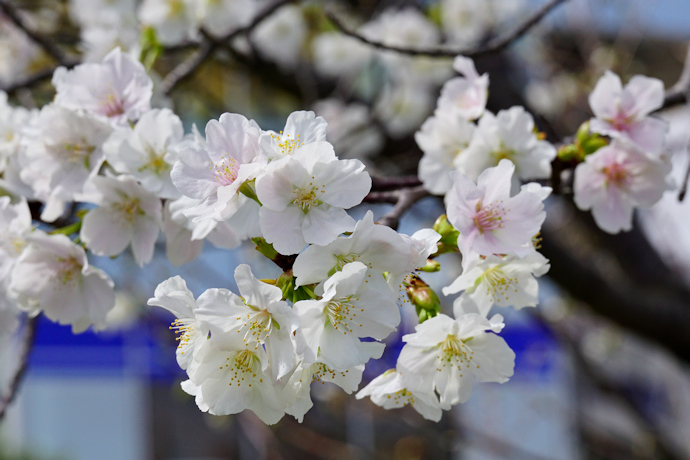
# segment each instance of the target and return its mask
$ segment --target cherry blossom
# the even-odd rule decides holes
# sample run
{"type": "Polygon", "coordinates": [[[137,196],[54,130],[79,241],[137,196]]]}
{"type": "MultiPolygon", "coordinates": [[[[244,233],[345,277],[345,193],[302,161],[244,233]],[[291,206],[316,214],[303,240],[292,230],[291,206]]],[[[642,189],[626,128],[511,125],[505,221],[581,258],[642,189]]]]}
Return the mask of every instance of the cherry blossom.
{"type": "Polygon", "coordinates": [[[624,88],[618,75],[608,71],[600,79],[589,97],[589,102],[595,117],[590,122],[590,129],[595,132],[626,140],[636,145],[638,149],[650,155],[659,155],[663,145],[663,140],[668,128],[666,122],[648,115],[662,106],[664,98],[664,85],[660,80],[638,75],[633,77],[624,88]]]}
{"type": "Polygon", "coordinates": [[[461,275],[450,285],[442,289],[445,295],[454,294],[464,289],[463,297],[468,297],[473,301],[481,315],[486,316],[493,305],[497,305],[503,307],[512,306],[518,309],[529,306],[534,307],[538,301],[538,283],[535,278],[546,273],[549,269],[548,260],[536,251],[523,258],[518,258],[514,256],[503,256],[491,255],[485,258],[476,258],[469,262],[461,275]]]}
{"type": "Polygon", "coordinates": [[[446,197],[448,219],[459,232],[458,245],[466,260],[471,253],[475,253],[487,256],[493,254],[512,254],[522,258],[534,251],[532,239],[539,232],[545,217],[542,201],[551,189],[547,187],[541,187],[537,184],[523,187],[517,195],[510,196],[511,178],[515,170],[514,163],[504,159],[499,162],[498,166],[485,170],[479,177],[476,184],[465,175],[457,171],[450,174],[455,184],[446,197]]]}
{"type": "Polygon", "coordinates": [[[262,132],[259,141],[263,153],[271,160],[279,159],[292,154],[298,148],[307,144],[326,140],[327,123],[323,117],[317,117],[314,112],[308,111],[298,111],[290,114],[287,119],[284,129],[278,133],[269,130],[262,132]]]}
{"type": "Polygon", "coordinates": [[[94,254],[112,256],[120,254],[130,243],[134,257],[139,267],[150,262],[153,256],[156,240],[160,232],[162,220],[162,208],[160,199],[146,190],[130,176],[122,175],[116,178],[99,176],[92,179],[93,189],[85,196],[86,201],[99,205],[99,207],[88,212],[83,221],[80,236],[86,245],[94,254]]]}
{"type": "Polygon", "coordinates": [[[81,112],[51,104],[44,107],[31,126],[24,131],[22,141],[23,148],[18,161],[22,167],[19,173],[21,180],[32,188],[35,197],[47,204],[40,217],[49,223],[63,215],[65,204],[83,193],[85,184],[97,174],[104,159],[102,146],[112,131],[110,126],[81,112]]]}
{"type": "Polygon", "coordinates": [[[427,393],[415,391],[414,392],[407,389],[401,374],[395,369],[390,369],[373,380],[364,388],[357,393],[356,398],[359,399],[369,396],[374,403],[386,409],[400,408],[409,405],[413,408],[426,419],[438,422],[442,416],[442,412],[437,396],[432,392],[427,393]]]}
{"type": "Polygon", "coordinates": [[[443,87],[438,102],[437,114],[446,114],[448,117],[459,116],[468,120],[473,120],[481,117],[485,110],[488,94],[489,77],[488,74],[479,75],[476,70],[474,63],[471,59],[462,56],[457,56],[454,61],[453,68],[464,76],[454,78],[446,82],[443,87]]]}
{"type": "Polygon", "coordinates": [[[138,18],[143,25],[155,28],[157,38],[163,45],[176,45],[194,36],[198,28],[197,0],[144,0],[140,7],[138,14],[138,18]]]}
{"type": "Polygon", "coordinates": [[[664,192],[672,188],[670,175],[671,165],[664,157],[657,159],[651,158],[622,140],[614,140],[613,144],[602,148],[585,158],[585,162],[578,165],[575,171],[574,188],[574,201],[580,210],[591,210],[596,223],[600,228],[609,233],[631,230],[632,225],[633,208],[641,206],[650,206],[660,200],[664,192]]]}
{"type": "Polygon", "coordinates": [[[388,226],[374,224],[372,211],[368,211],[362,220],[357,223],[351,235],[338,238],[324,247],[311,245],[298,255],[293,266],[293,272],[297,279],[295,285],[300,286],[324,281],[333,273],[343,268],[346,264],[356,261],[361,262],[372,270],[382,274],[386,273],[394,282],[388,285],[396,287],[405,276],[424,265],[430,254],[436,252],[436,244],[441,236],[436,233],[421,231],[411,237],[400,234],[388,226]]]}
{"type": "Polygon", "coordinates": [[[149,191],[163,198],[176,198],[181,194],[174,186],[170,177],[172,166],[177,161],[177,154],[172,147],[182,142],[184,135],[182,123],[177,115],[168,109],[159,110],[155,109],[144,114],[132,129],[124,128],[115,132],[103,147],[108,162],[117,172],[129,174],[139,180],[142,186],[149,191]]]}
{"type": "Polygon", "coordinates": [[[74,333],[82,332],[92,325],[96,328],[103,327],[108,312],[116,304],[112,281],[105,272],[89,265],[83,248],[75,244],[65,235],[48,235],[41,232],[35,232],[25,238],[28,245],[17,260],[13,270],[9,289],[16,297],[20,307],[34,316],[42,312],[50,319],[61,324],[70,324],[74,333]]]}
{"type": "Polygon", "coordinates": [[[96,116],[108,121],[114,126],[124,126],[129,121],[135,121],[149,109],[153,88],[153,84],[141,63],[116,48],[107,55],[101,63],[88,63],[79,65],[71,70],[61,67],[54,72],[52,82],[56,89],[55,103],[71,109],[83,109],[96,116]]]}
{"type": "Polygon", "coordinates": [[[475,125],[459,115],[455,114],[438,114],[427,119],[415,135],[415,140],[424,154],[419,164],[418,174],[426,189],[432,193],[442,195],[450,190],[452,183],[449,172],[457,168],[459,158],[470,143],[475,132],[475,125]]]}
{"type": "Polygon", "coordinates": [[[264,172],[256,181],[256,189],[259,200],[263,205],[260,211],[260,226],[265,239],[274,245],[275,249],[282,254],[297,254],[308,244],[325,245],[333,241],[340,233],[354,230],[355,222],[344,210],[359,204],[369,191],[371,186],[371,180],[362,163],[358,160],[337,160],[332,146],[326,142],[314,142],[298,148],[292,155],[270,163],[264,172]]]}
{"type": "Polygon", "coordinates": [[[515,164],[516,178],[524,180],[549,178],[551,174],[551,161],[556,157],[556,149],[547,141],[539,140],[534,130],[534,122],[531,116],[521,107],[517,106],[507,110],[502,110],[495,116],[489,112],[485,113],[479,121],[478,126],[469,145],[458,158],[455,167],[474,180],[485,170],[490,167],[495,166],[503,159],[509,159],[515,164]]]}
{"type": "Polygon", "coordinates": [[[515,355],[503,338],[485,331],[499,332],[504,326],[501,315],[495,315],[490,321],[478,314],[466,314],[454,320],[442,314],[417,325],[414,333],[403,336],[404,346],[398,359],[397,368],[402,374],[415,377],[403,380],[410,391],[431,394],[436,390],[439,394],[441,407],[445,407],[466,402],[471,394],[473,383],[473,375],[479,382],[506,382],[513,374],[515,355]]]}
{"type": "Polygon", "coordinates": [[[321,362],[316,362],[312,364],[300,364],[292,375],[283,393],[291,403],[284,411],[293,416],[301,423],[305,414],[313,405],[310,393],[310,388],[312,383],[319,383],[324,384],[327,382],[332,383],[342,388],[346,393],[350,394],[356,391],[361,380],[364,369],[364,365],[360,365],[344,370],[333,370],[327,365],[321,362]]]}
{"type": "Polygon", "coordinates": [[[395,296],[387,287],[384,277],[376,272],[369,273],[366,266],[360,262],[353,262],[346,265],[324,283],[324,294],[320,300],[305,300],[296,303],[294,307],[300,321],[300,325],[307,345],[318,359],[333,369],[345,369],[366,363],[371,357],[380,358],[384,346],[377,342],[361,342],[359,338],[370,337],[381,340],[394,331],[400,321],[400,316],[395,296]]]}
{"type": "Polygon", "coordinates": [[[196,206],[187,211],[187,216],[197,221],[208,219],[220,221],[228,219],[238,210],[240,203],[238,191],[247,180],[254,179],[266,164],[266,157],[260,152],[259,145],[260,128],[255,122],[237,114],[224,113],[219,119],[209,121],[206,127],[206,145],[189,146],[178,153],[179,160],[173,167],[171,174],[173,183],[183,195],[198,200],[196,206]]]}

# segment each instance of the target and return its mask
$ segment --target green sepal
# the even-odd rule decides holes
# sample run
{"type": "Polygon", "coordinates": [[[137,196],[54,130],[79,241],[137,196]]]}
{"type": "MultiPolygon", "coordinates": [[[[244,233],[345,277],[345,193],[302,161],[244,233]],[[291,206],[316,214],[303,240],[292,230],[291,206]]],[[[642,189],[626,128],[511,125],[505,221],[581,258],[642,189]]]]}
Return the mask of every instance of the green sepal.
{"type": "Polygon", "coordinates": [[[139,59],[147,70],[150,70],[153,66],[155,62],[162,52],[163,48],[157,38],[155,30],[153,27],[146,27],[142,32],[140,37],[141,51],[139,59]]]}
{"type": "Polygon", "coordinates": [[[295,287],[295,278],[290,271],[289,271],[282,274],[276,281],[276,286],[280,288],[284,299],[293,303],[303,300],[310,300],[318,298],[313,291],[314,285],[303,286],[295,287]]]}
{"type": "Polygon", "coordinates": [[[431,256],[433,257],[450,252],[459,252],[457,241],[460,233],[448,220],[447,216],[444,214],[439,216],[431,228],[441,235],[441,238],[437,244],[438,248],[436,252],[431,256]]]}
{"type": "Polygon", "coordinates": [[[438,261],[431,259],[427,259],[427,263],[423,268],[422,266],[421,271],[429,273],[437,272],[440,271],[441,267],[440,263],[438,261]]]}
{"type": "Polygon", "coordinates": [[[253,200],[261,206],[263,205],[258,198],[255,188],[255,179],[248,181],[246,181],[239,187],[238,192],[244,195],[253,200]]]}
{"type": "Polygon", "coordinates": [[[273,261],[277,259],[279,256],[278,252],[274,249],[275,248],[262,237],[255,237],[250,239],[256,245],[256,250],[269,259],[273,261]]]}
{"type": "Polygon", "coordinates": [[[68,236],[80,232],[82,225],[83,219],[88,212],[89,211],[85,209],[81,209],[75,214],[78,219],[77,221],[64,227],[52,230],[48,234],[62,234],[68,236]]]}

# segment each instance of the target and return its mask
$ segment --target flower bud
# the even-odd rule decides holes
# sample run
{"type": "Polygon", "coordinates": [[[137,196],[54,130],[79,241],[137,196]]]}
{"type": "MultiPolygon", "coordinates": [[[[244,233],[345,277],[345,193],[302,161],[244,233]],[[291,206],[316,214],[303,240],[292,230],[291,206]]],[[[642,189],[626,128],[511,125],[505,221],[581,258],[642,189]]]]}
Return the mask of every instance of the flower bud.
{"type": "Polygon", "coordinates": [[[459,235],[459,231],[455,229],[453,225],[448,221],[447,216],[444,214],[439,216],[432,228],[434,230],[442,236],[438,244],[438,251],[434,253],[434,257],[447,252],[458,252],[457,242],[459,235]]]}
{"type": "Polygon", "coordinates": [[[419,318],[420,323],[430,318],[437,316],[441,311],[441,306],[440,301],[436,293],[419,277],[413,275],[407,283],[405,283],[408,297],[414,305],[419,318]]]}

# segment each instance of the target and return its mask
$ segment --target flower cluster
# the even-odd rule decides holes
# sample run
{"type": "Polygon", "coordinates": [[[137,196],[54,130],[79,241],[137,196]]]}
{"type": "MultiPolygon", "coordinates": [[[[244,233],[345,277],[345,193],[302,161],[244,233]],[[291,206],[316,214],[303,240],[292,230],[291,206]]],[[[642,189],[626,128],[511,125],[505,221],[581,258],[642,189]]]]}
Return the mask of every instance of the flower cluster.
{"type": "Polygon", "coordinates": [[[662,106],[664,97],[664,88],[661,80],[635,75],[624,88],[618,75],[608,72],[598,81],[588,100],[595,116],[589,123],[591,132],[605,135],[613,139],[612,143],[587,156],[576,168],[574,182],[575,204],[582,210],[591,210],[597,225],[609,234],[632,229],[633,211],[635,207],[650,206],[659,201],[665,191],[673,188],[670,159],[664,150],[664,138],[667,131],[666,122],[648,115],[662,106]]]}
{"type": "MultiPolygon", "coordinates": [[[[114,284],[105,272],[91,265],[86,254],[115,257],[129,249],[140,268],[150,263],[162,234],[169,262],[178,267],[200,256],[204,241],[232,250],[248,240],[284,271],[277,279],[259,279],[245,263],[233,271],[238,292],[214,287],[195,297],[179,275],[160,282],[148,304],[166,309],[176,317],[170,328],[178,335],[177,362],[189,377],[181,385],[202,411],[222,416],[250,409],[269,425],[289,414],[301,421],[312,405],[311,382],[333,382],[349,394],[358,390],[366,363],[383,355],[386,339],[401,325],[400,295],[404,290],[417,309],[419,324],[406,336],[395,368],[383,373],[356,394],[388,409],[409,405],[431,421],[470,397],[475,381],[505,383],[514,373],[515,354],[500,335],[504,317],[490,314],[493,307],[535,307],[538,302],[538,278],[549,270],[549,261],[537,251],[549,188],[529,180],[548,180],[559,151],[537,131],[532,116],[521,106],[493,113],[487,110],[489,75],[479,75],[472,60],[461,56],[450,62],[373,50],[350,37],[330,32],[315,35],[310,43],[317,73],[332,79],[356,80],[370,65],[382,66],[386,74],[382,90],[371,101],[378,124],[363,105],[324,99],[316,110],[290,113],[281,131],[268,130],[239,113],[225,113],[187,134],[178,115],[154,97],[154,80],[139,59],[138,26],[144,24],[153,43],[173,46],[199,39],[201,32],[220,37],[252,22],[260,2],[193,0],[96,1],[72,0],[74,21],[82,27],[87,63],[54,71],[55,100],[36,111],[11,106],[0,92],[0,334],[14,330],[19,314],[43,315],[78,332],[106,327],[106,317],[115,304],[114,284]],[[374,151],[383,141],[379,126],[393,139],[412,132],[422,123],[414,137],[423,154],[417,173],[427,191],[445,198],[446,213],[433,228],[407,235],[375,222],[371,210],[357,221],[348,212],[369,197],[373,182],[362,161],[335,154],[374,151]],[[419,271],[441,269],[436,257],[447,252],[461,254],[463,271],[442,293],[454,296],[453,315],[444,314],[434,291],[420,279],[419,271]],[[442,85],[435,112],[431,94],[442,85]]],[[[666,125],[648,115],[662,104],[663,87],[658,80],[635,76],[625,88],[617,76],[607,72],[589,97],[594,117],[579,134],[573,184],[575,204],[583,210],[591,209],[598,225],[611,234],[631,227],[633,207],[653,205],[669,187],[669,162],[662,149],[666,125]]],[[[307,35],[303,7],[287,4],[248,34],[258,53],[285,70],[298,67],[307,35]]],[[[438,27],[416,9],[387,10],[359,28],[364,37],[387,45],[414,48],[439,46],[443,39],[438,27]]],[[[458,32],[458,17],[467,17],[468,2],[443,0],[438,7],[457,15],[445,15],[442,24],[451,43],[464,43],[474,32],[458,32]]],[[[487,23],[496,20],[483,6],[470,12],[487,23]]]]}
{"type": "Polygon", "coordinates": [[[471,59],[459,56],[455,60],[453,66],[463,76],[450,79],[443,86],[434,115],[427,119],[414,137],[424,154],[419,165],[419,178],[431,193],[443,195],[451,189],[452,184],[448,171],[453,170],[461,172],[475,181],[485,169],[496,165],[503,159],[508,159],[514,163],[517,172],[515,184],[520,180],[547,179],[551,174],[551,161],[556,157],[556,149],[548,142],[538,137],[532,117],[520,106],[501,111],[496,115],[486,111],[489,80],[488,74],[479,76],[471,59]],[[477,125],[471,122],[478,119],[477,125]]]}

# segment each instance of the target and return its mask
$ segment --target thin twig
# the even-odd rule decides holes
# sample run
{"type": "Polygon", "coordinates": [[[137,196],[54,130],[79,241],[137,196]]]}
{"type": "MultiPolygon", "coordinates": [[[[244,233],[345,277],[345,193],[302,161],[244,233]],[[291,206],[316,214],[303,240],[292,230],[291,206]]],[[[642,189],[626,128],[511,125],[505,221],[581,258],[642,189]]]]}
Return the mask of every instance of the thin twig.
{"type": "Polygon", "coordinates": [[[418,201],[430,195],[430,193],[421,186],[406,188],[392,191],[382,192],[371,192],[363,201],[373,203],[393,203],[394,207],[378,221],[379,224],[386,225],[396,230],[400,219],[404,213],[408,210],[418,201]]]}
{"type": "Polygon", "coordinates": [[[8,407],[12,402],[16,396],[20,385],[27,369],[29,355],[33,346],[33,342],[37,321],[37,317],[33,317],[28,319],[24,328],[24,333],[21,348],[18,366],[7,390],[0,400],[0,420],[3,419],[8,407]]]}
{"type": "Polygon", "coordinates": [[[255,16],[253,20],[245,26],[236,29],[222,37],[215,37],[203,30],[201,31],[205,38],[201,43],[199,49],[187,59],[181,63],[167,75],[161,84],[161,89],[164,94],[168,94],[182,81],[194,73],[199,67],[213,52],[219,46],[223,43],[227,43],[236,37],[250,32],[282,6],[295,1],[296,0],[279,0],[271,5],[255,16]]]}
{"type": "Polygon", "coordinates": [[[344,34],[375,48],[412,56],[441,57],[453,57],[459,55],[473,58],[501,52],[539,23],[553,9],[568,0],[551,0],[533,13],[513,31],[506,33],[491,40],[485,45],[478,45],[468,48],[456,49],[444,48],[423,49],[402,47],[387,45],[381,42],[369,39],[350,29],[331,11],[326,10],[326,14],[330,21],[344,34]]]}
{"type": "MultiPolygon", "coordinates": [[[[686,172],[678,195],[678,201],[681,202],[683,201],[686,195],[688,187],[688,183],[690,180],[690,155],[689,156],[688,164],[686,168],[686,172]]],[[[689,154],[690,154],[690,145],[687,150],[689,154]]]]}
{"type": "Polygon", "coordinates": [[[17,9],[9,3],[4,0],[0,0],[0,10],[16,27],[20,29],[35,43],[40,47],[49,55],[62,65],[72,64],[72,60],[67,57],[61,49],[56,46],[51,40],[35,31],[25,23],[17,9]]]}
{"type": "Polygon", "coordinates": [[[40,71],[34,74],[0,89],[8,94],[11,94],[21,89],[29,88],[51,78],[53,74],[57,67],[51,67],[51,68],[40,71]]]}
{"type": "Polygon", "coordinates": [[[372,186],[371,188],[372,192],[378,191],[395,190],[402,188],[415,187],[422,184],[418,177],[414,174],[409,176],[389,177],[372,177],[372,186]]]}

